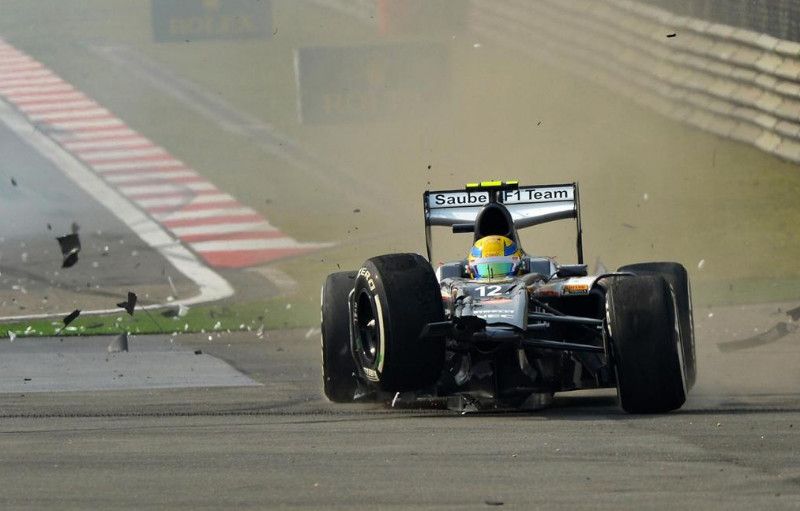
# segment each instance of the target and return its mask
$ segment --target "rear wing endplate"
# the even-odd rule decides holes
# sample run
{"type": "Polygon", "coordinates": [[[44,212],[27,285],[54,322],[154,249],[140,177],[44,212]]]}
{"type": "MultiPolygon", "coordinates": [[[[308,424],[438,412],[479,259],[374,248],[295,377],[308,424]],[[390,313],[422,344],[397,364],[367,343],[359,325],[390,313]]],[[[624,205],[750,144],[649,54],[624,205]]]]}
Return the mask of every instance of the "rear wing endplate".
{"type": "Polygon", "coordinates": [[[576,246],[578,263],[583,265],[582,232],[578,183],[529,186],[518,186],[516,182],[505,182],[495,181],[469,185],[463,190],[425,191],[423,197],[424,205],[427,253],[429,261],[432,261],[431,226],[459,226],[473,224],[482,208],[491,202],[501,203],[508,209],[517,230],[558,220],[574,218],[576,222],[576,246]]]}

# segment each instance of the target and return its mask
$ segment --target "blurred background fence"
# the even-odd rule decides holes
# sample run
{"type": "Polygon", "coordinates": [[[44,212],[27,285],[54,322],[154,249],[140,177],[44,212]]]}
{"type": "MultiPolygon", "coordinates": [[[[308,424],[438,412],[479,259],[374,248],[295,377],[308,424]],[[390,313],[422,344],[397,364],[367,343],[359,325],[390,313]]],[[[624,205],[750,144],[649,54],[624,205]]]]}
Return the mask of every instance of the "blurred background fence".
{"type": "Polygon", "coordinates": [[[640,0],[655,7],[660,7],[682,16],[692,17],[708,21],[746,29],[770,35],[777,38],[800,42],[800,1],[794,0],[640,0]]]}
{"type": "MultiPolygon", "coordinates": [[[[500,45],[510,51],[521,52],[606,87],[666,116],[727,138],[753,145],[764,151],[793,162],[800,161],[800,0],[470,0],[464,3],[469,28],[483,43],[500,45]]],[[[387,25],[386,13],[392,13],[396,4],[408,5],[408,0],[361,0],[354,2],[335,0],[312,0],[315,4],[333,9],[385,30],[387,25]]]]}

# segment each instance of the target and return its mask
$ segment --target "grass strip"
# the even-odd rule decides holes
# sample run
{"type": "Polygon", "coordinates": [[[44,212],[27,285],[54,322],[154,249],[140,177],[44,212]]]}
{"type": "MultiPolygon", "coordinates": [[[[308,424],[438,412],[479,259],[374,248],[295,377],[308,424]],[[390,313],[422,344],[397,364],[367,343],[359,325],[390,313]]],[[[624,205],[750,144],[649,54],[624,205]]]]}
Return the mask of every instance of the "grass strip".
{"type": "MultiPolygon", "coordinates": [[[[255,333],[271,330],[311,326],[319,319],[318,305],[308,300],[290,301],[283,297],[261,301],[191,307],[184,316],[176,316],[177,308],[155,311],[136,311],[132,317],[121,310],[116,314],[81,316],[60,332],[58,336],[115,335],[120,333],[145,334],[218,333],[236,331],[251,331],[255,333]]],[[[59,318],[48,318],[0,324],[0,338],[52,337],[64,326],[59,318]]]]}

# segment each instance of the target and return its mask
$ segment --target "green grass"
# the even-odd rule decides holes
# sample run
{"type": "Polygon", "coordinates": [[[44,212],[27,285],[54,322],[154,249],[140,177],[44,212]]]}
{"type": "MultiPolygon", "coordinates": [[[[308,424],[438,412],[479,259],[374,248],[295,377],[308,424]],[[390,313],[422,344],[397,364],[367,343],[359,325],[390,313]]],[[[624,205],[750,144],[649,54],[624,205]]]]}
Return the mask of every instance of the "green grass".
{"type": "Polygon", "coordinates": [[[137,310],[132,317],[123,312],[121,314],[81,316],[64,329],[61,320],[56,318],[0,324],[0,338],[9,338],[9,332],[13,332],[19,338],[28,337],[94,335],[111,335],[127,332],[135,334],[179,333],[206,333],[211,334],[234,331],[253,331],[302,327],[313,325],[311,317],[319,318],[318,304],[303,300],[295,301],[280,299],[234,303],[227,305],[208,305],[191,307],[184,317],[166,317],[162,311],[149,311],[137,310]]]}

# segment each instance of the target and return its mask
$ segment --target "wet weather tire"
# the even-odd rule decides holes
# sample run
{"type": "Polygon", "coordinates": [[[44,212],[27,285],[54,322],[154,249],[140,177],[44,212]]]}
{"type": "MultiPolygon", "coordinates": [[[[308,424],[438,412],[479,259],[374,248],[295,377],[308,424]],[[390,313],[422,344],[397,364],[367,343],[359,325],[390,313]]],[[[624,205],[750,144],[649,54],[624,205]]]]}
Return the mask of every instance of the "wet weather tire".
{"type": "Polygon", "coordinates": [[[657,274],[663,276],[671,286],[675,295],[680,326],[682,351],[687,389],[691,389],[694,385],[696,378],[696,365],[694,331],[693,310],[690,284],[687,271],[683,265],[673,262],[651,262],[627,265],[619,268],[619,272],[629,272],[642,275],[647,274],[657,274]]]}
{"type": "Polygon", "coordinates": [[[617,385],[621,408],[630,413],[664,413],[681,407],[686,400],[686,390],[675,301],[669,285],[663,277],[656,275],[640,275],[613,279],[608,288],[606,298],[606,329],[607,339],[612,351],[617,378],[617,385]]]}
{"type": "Polygon", "coordinates": [[[353,289],[356,272],[337,272],[329,275],[322,289],[321,306],[321,327],[323,390],[326,397],[333,402],[353,402],[358,386],[356,377],[357,371],[350,347],[350,341],[349,320],[350,316],[348,303],[349,295],[353,289]]]}
{"type": "Polygon", "coordinates": [[[445,352],[444,339],[421,339],[420,334],[427,323],[444,321],[444,313],[439,284],[429,262],[417,254],[392,254],[372,258],[366,261],[356,276],[352,325],[354,334],[353,351],[361,375],[383,391],[394,392],[419,390],[433,385],[441,375],[445,352]]]}

